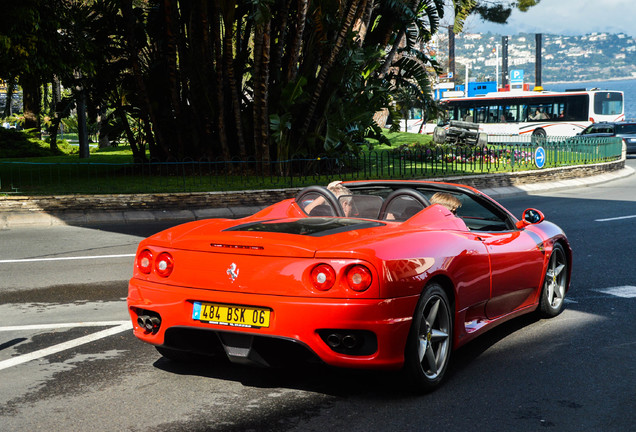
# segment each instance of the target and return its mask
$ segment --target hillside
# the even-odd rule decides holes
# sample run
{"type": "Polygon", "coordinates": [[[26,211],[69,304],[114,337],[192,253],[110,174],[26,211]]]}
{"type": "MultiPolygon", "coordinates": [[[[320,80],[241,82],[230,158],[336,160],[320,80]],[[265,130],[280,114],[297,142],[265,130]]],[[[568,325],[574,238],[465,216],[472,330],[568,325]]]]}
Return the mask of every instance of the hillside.
{"type": "MultiPolygon", "coordinates": [[[[636,39],[624,34],[593,33],[582,36],[568,36],[549,34],[543,34],[542,43],[542,82],[605,80],[619,78],[636,78],[636,39]]],[[[496,62],[495,45],[499,46],[499,72],[501,76],[501,51],[502,35],[490,33],[483,34],[460,34],[455,37],[456,55],[456,81],[463,81],[465,64],[472,63],[469,79],[478,81],[494,79],[496,62]]],[[[535,83],[535,34],[521,33],[509,37],[508,45],[509,57],[509,70],[520,69],[524,71],[525,82],[535,83]]],[[[437,53],[437,59],[445,71],[448,64],[448,35],[440,34],[433,51],[437,53]]]]}

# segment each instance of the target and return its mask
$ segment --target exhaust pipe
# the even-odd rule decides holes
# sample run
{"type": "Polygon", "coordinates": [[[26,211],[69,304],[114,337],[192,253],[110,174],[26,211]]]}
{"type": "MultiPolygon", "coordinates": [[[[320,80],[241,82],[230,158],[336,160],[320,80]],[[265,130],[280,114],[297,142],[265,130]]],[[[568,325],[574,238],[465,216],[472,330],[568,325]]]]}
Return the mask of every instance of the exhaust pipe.
{"type": "Polygon", "coordinates": [[[137,319],[137,323],[139,327],[145,328],[145,323],[147,318],[149,318],[149,316],[145,315],[139,315],[137,319]]]}
{"type": "Polygon", "coordinates": [[[352,349],[356,347],[358,344],[358,338],[353,334],[347,334],[349,335],[345,335],[342,339],[342,343],[344,347],[348,349],[352,349]]]}
{"type": "Polygon", "coordinates": [[[158,331],[161,324],[161,320],[159,316],[143,315],[139,315],[137,319],[137,324],[146,331],[149,332],[155,333],[158,331]]]}
{"type": "Polygon", "coordinates": [[[368,356],[376,353],[378,349],[377,336],[372,332],[368,330],[354,329],[319,329],[318,334],[327,347],[339,354],[355,356],[368,356]]]}
{"type": "Polygon", "coordinates": [[[341,336],[338,334],[334,333],[327,336],[327,341],[328,345],[332,348],[339,348],[342,342],[341,336]]]}
{"type": "Polygon", "coordinates": [[[357,347],[359,343],[358,337],[354,334],[347,334],[343,335],[338,333],[332,333],[327,336],[326,341],[329,346],[334,349],[340,348],[353,349],[357,347]]]}

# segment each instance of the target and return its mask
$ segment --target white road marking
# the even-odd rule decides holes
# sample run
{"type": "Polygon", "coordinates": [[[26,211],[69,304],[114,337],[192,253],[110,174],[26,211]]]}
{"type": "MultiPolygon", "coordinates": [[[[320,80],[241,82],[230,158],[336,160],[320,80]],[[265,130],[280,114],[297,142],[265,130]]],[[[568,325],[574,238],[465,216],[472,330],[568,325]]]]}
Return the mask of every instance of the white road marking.
{"type": "Polygon", "coordinates": [[[69,328],[80,327],[95,327],[116,326],[123,325],[130,322],[126,320],[124,321],[108,321],[86,322],[64,323],[42,324],[0,327],[0,332],[7,331],[17,331],[31,330],[52,329],[69,328]]]}
{"type": "Polygon", "coordinates": [[[12,259],[0,260],[0,264],[5,263],[12,263],[35,262],[55,261],[74,260],[79,260],[102,259],[121,258],[125,258],[134,257],[136,254],[119,254],[115,255],[86,256],[63,257],[47,258],[38,258],[16,259],[12,259]]]}
{"type": "Polygon", "coordinates": [[[619,286],[615,287],[600,289],[596,289],[595,291],[623,298],[636,298],[636,286],[619,286]]]}
{"type": "MultiPolygon", "coordinates": [[[[4,369],[34,360],[50,355],[85,344],[132,329],[132,321],[112,321],[107,323],[101,322],[97,324],[102,325],[111,325],[115,324],[117,326],[69,341],[46,348],[16,357],[11,358],[0,362],[0,370],[4,369]]],[[[75,327],[84,326],[88,326],[88,323],[76,323],[75,327]]],[[[58,324],[48,328],[62,328],[58,324]]],[[[19,326],[22,327],[29,327],[27,326],[19,326]]]]}
{"type": "Polygon", "coordinates": [[[609,218],[600,219],[596,219],[595,222],[604,222],[620,220],[636,218],[636,215],[627,215],[629,216],[624,216],[609,218]]]}

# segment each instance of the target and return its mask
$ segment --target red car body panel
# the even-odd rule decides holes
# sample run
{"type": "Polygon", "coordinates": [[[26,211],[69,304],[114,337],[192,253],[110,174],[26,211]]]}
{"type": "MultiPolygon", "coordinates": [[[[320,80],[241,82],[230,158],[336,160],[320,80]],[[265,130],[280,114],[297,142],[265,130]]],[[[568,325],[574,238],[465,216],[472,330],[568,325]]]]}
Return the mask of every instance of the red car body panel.
{"type": "MultiPolygon", "coordinates": [[[[404,362],[404,350],[416,306],[423,288],[434,279],[449,289],[455,311],[453,347],[457,348],[497,324],[537,308],[552,246],[558,241],[572,256],[565,234],[556,226],[546,221],[500,232],[467,229],[471,217],[459,218],[439,204],[430,205],[404,222],[335,218],[309,218],[298,201],[290,198],[241,220],[221,219],[192,222],[175,227],[143,240],[139,245],[138,254],[149,250],[153,260],[165,251],[171,255],[173,267],[169,277],[163,277],[156,271],[142,272],[137,258],[127,300],[136,337],[155,346],[165,346],[168,329],[196,329],[285,340],[301,344],[327,364],[344,367],[371,368],[400,368],[404,362]],[[194,301],[241,307],[259,308],[270,312],[268,327],[247,327],[193,320],[194,301]],[[320,332],[328,329],[341,329],[370,332],[378,345],[370,352],[350,353],[333,350],[320,332]],[[369,288],[359,292],[348,286],[347,272],[360,263],[370,271],[371,281],[369,288]],[[312,271],[318,264],[328,264],[336,273],[332,289],[324,291],[312,284],[312,271]],[[277,231],[267,227],[311,227],[334,220],[344,225],[325,234],[312,235],[277,231]],[[161,325],[151,331],[138,323],[138,317],[146,312],[160,317],[161,325]]],[[[476,190],[464,186],[429,182],[388,182],[377,182],[383,187],[402,187],[410,185],[460,191],[492,208],[511,226],[519,222],[497,203],[476,190]]],[[[375,182],[359,182],[361,188],[375,186],[375,182]]],[[[355,190],[357,182],[344,183],[355,190]]]]}

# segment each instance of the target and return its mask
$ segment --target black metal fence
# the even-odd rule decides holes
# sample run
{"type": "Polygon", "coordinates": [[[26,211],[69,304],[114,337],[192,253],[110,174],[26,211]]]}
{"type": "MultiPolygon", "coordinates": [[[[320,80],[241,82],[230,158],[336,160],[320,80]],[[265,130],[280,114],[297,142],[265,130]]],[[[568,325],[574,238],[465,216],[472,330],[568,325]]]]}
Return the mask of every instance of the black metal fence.
{"type": "Polygon", "coordinates": [[[214,161],[208,160],[190,160],[165,162],[113,163],[80,162],[74,163],[32,163],[0,160],[0,193],[33,194],[89,194],[182,192],[283,188],[325,183],[330,180],[427,178],[466,174],[481,174],[539,169],[537,162],[545,162],[541,168],[581,165],[618,160],[622,154],[621,138],[603,138],[583,139],[579,137],[553,138],[540,140],[494,143],[482,148],[472,146],[402,147],[398,149],[366,152],[345,155],[312,157],[298,156],[282,161],[260,162],[253,160],[214,161]],[[538,161],[536,155],[540,146],[543,150],[543,159],[538,161]]]}

